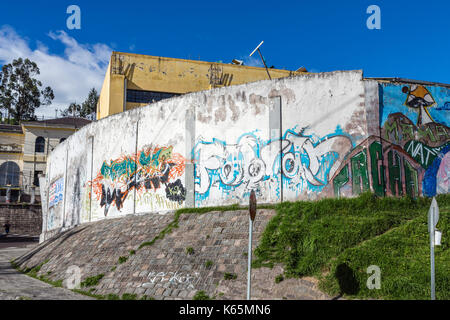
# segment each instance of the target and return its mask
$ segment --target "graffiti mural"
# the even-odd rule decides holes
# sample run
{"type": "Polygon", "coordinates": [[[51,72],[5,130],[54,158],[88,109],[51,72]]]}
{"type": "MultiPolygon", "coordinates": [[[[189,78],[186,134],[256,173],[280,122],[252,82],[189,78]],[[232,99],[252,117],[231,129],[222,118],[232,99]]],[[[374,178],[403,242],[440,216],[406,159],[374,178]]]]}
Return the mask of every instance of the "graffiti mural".
{"type": "Polygon", "coordinates": [[[437,194],[449,192],[449,158],[450,142],[449,113],[446,106],[450,97],[450,89],[437,87],[426,87],[418,85],[399,86],[390,84],[380,86],[382,109],[380,121],[380,136],[371,136],[350,153],[333,178],[334,196],[351,196],[365,191],[372,190],[379,195],[397,196],[408,195],[413,197],[422,196],[433,196],[437,194]]]}
{"type": "Polygon", "coordinates": [[[195,191],[196,201],[201,201],[207,198],[212,188],[219,189],[224,194],[228,195],[237,194],[241,196],[248,196],[251,190],[259,191],[263,183],[276,181],[277,189],[281,178],[283,185],[300,193],[304,191],[321,191],[327,184],[336,171],[343,156],[342,149],[346,147],[349,151],[353,145],[352,136],[343,132],[339,126],[334,132],[324,137],[319,137],[305,134],[307,127],[299,130],[295,128],[287,130],[281,138],[268,140],[261,139],[258,134],[258,130],[241,135],[234,144],[214,138],[210,142],[200,137],[192,152],[195,165],[195,191]]]}
{"type": "Polygon", "coordinates": [[[154,146],[145,147],[136,154],[130,155],[125,155],[115,160],[104,161],[95,179],[87,184],[92,188],[97,200],[104,209],[104,214],[106,217],[111,206],[115,206],[120,211],[129,193],[135,189],[140,196],[147,192],[156,192],[159,188],[165,190],[167,199],[181,204],[185,200],[186,192],[179,177],[184,174],[185,166],[185,158],[178,153],[173,152],[173,146],[164,147],[154,146]]]}

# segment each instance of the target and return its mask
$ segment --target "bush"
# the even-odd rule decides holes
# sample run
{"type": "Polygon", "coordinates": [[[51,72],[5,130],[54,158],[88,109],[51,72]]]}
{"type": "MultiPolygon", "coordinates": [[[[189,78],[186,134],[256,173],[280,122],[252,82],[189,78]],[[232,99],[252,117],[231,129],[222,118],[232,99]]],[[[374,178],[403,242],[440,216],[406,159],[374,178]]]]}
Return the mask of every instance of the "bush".
{"type": "Polygon", "coordinates": [[[98,284],[100,280],[104,277],[104,274],[100,274],[98,275],[86,278],[84,281],[80,283],[81,288],[82,287],[85,287],[94,286],[98,284]]]}
{"type": "Polygon", "coordinates": [[[233,280],[237,278],[237,275],[233,273],[225,273],[224,275],[224,279],[227,280],[233,280]]]}
{"type": "Polygon", "coordinates": [[[121,264],[127,261],[128,259],[128,257],[124,256],[120,256],[118,260],[118,263],[121,264]]]}
{"type": "Polygon", "coordinates": [[[211,299],[205,292],[205,291],[201,290],[203,291],[196,291],[198,292],[194,295],[193,300],[211,300],[211,299]]]}
{"type": "Polygon", "coordinates": [[[275,283],[277,283],[277,284],[283,281],[284,280],[284,276],[281,274],[279,275],[277,275],[275,279],[275,283]]]}

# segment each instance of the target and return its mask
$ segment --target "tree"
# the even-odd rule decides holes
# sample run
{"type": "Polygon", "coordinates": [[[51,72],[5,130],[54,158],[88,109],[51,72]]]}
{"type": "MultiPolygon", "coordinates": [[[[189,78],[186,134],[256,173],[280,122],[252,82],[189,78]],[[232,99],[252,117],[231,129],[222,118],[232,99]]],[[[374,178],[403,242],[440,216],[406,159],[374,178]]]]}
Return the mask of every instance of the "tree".
{"type": "Polygon", "coordinates": [[[62,116],[66,117],[69,116],[74,116],[79,117],[88,118],[94,113],[95,115],[98,100],[99,96],[95,88],[92,88],[89,92],[88,96],[84,102],[80,105],[75,102],[72,102],[67,109],[62,112],[62,116]]]}
{"type": "Polygon", "coordinates": [[[92,114],[93,113],[95,114],[97,109],[97,105],[99,98],[99,96],[95,88],[92,88],[89,93],[87,99],[82,103],[80,115],[82,117],[86,117],[92,114]]]}
{"type": "Polygon", "coordinates": [[[63,117],[74,116],[79,116],[82,106],[74,102],[72,102],[67,109],[63,110],[61,114],[63,117]]]}
{"type": "Polygon", "coordinates": [[[42,105],[49,105],[54,98],[53,90],[48,86],[41,90],[42,82],[34,78],[39,75],[40,71],[36,63],[31,61],[27,57],[25,60],[18,58],[11,63],[3,66],[0,75],[0,108],[5,109],[8,115],[8,120],[12,118],[19,122],[23,120],[37,120],[34,111],[42,105]]]}

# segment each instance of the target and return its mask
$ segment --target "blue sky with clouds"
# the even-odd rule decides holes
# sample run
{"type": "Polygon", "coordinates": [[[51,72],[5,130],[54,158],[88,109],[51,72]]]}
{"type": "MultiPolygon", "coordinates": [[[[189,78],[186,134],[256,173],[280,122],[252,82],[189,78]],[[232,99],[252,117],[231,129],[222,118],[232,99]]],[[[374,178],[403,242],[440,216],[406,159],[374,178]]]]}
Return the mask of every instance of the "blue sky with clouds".
{"type": "Polygon", "coordinates": [[[55,108],[63,109],[72,101],[82,102],[92,86],[100,89],[111,50],[179,58],[229,62],[234,58],[242,59],[249,65],[260,65],[257,55],[253,60],[247,56],[259,42],[263,40],[262,52],[269,66],[294,70],[302,66],[313,72],[341,70],[363,69],[365,77],[401,77],[422,80],[450,83],[450,18],[450,0],[376,0],[254,1],[123,1],[109,0],[87,1],[83,0],[67,1],[26,1],[5,1],[0,11],[0,65],[6,63],[19,56],[26,56],[37,62],[41,69],[41,77],[45,84],[53,87],[56,95],[54,102],[51,106],[42,108],[36,113],[52,116],[55,108]],[[66,28],[67,6],[77,4],[81,9],[81,30],[70,30],[66,28]],[[374,4],[381,8],[381,30],[370,30],[366,27],[367,7],[374,4]]]}

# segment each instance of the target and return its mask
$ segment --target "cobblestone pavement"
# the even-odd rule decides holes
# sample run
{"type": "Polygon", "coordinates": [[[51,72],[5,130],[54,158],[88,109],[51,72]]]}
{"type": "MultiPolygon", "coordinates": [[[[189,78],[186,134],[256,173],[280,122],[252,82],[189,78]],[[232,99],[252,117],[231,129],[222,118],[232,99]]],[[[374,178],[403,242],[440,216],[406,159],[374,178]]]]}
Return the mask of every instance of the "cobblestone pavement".
{"type": "Polygon", "coordinates": [[[17,243],[13,243],[3,244],[0,249],[0,300],[91,300],[92,298],[83,295],[77,294],[69,290],[61,288],[57,288],[39,280],[27,276],[15,270],[9,261],[24,254],[37,245],[37,243],[23,242],[19,242],[17,243]]]}

